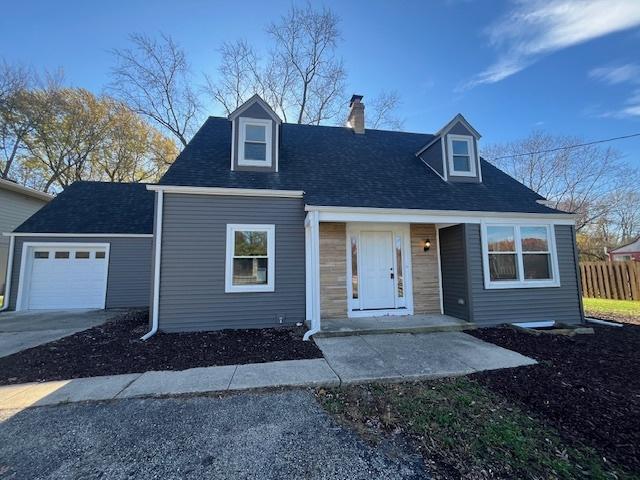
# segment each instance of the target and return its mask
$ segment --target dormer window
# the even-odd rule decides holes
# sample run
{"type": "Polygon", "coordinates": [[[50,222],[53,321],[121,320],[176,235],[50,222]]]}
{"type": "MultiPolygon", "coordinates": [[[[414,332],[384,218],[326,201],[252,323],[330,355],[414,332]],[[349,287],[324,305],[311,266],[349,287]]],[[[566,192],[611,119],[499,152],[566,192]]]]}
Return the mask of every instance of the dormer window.
{"type": "Polygon", "coordinates": [[[243,117],[239,119],[239,130],[240,128],[238,165],[243,166],[255,166],[270,167],[272,164],[272,121],[270,120],[247,118],[243,117]]]}
{"type": "Polygon", "coordinates": [[[448,159],[450,176],[465,176],[476,177],[476,164],[473,137],[460,135],[455,135],[447,134],[448,144],[448,159]]]}

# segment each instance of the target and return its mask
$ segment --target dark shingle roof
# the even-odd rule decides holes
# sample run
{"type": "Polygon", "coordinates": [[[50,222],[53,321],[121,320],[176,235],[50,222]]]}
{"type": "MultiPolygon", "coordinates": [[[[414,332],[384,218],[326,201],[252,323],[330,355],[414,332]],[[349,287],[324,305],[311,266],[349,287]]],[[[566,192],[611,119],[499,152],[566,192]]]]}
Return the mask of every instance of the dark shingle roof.
{"type": "Polygon", "coordinates": [[[210,117],[179,156],[161,180],[161,184],[188,186],[299,190],[303,190],[306,205],[314,205],[443,210],[548,213],[558,212],[535,202],[541,197],[486,161],[482,161],[483,183],[453,183],[444,181],[414,154],[433,139],[433,135],[374,130],[367,130],[364,135],[354,134],[350,128],[282,124],[278,173],[248,172],[230,171],[231,139],[231,122],[224,118],[210,117]]]}
{"type": "Polygon", "coordinates": [[[15,232],[42,233],[83,233],[87,234],[106,233],[129,234],[153,234],[154,192],[148,191],[145,184],[133,183],[113,183],[80,181],[72,184],[59,194],[50,202],[15,229],[15,232]]]}

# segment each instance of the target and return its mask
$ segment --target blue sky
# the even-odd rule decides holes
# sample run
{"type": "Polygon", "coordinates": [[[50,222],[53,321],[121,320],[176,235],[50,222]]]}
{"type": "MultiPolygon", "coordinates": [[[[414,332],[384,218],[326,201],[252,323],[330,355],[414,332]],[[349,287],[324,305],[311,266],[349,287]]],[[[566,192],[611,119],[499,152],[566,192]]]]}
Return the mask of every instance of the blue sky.
{"type": "MultiPolygon", "coordinates": [[[[434,132],[459,111],[483,134],[483,143],[508,141],[524,137],[535,128],[592,140],[640,132],[640,0],[511,0],[357,1],[324,2],[340,16],[343,41],[340,50],[349,74],[349,91],[371,97],[382,90],[398,90],[403,100],[400,113],[408,131],[434,132]]],[[[194,73],[214,73],[218,60],[217,49],[223,41],[244,38],[258,45],[265,43],[264,25],[286,11],[292,1],[215,2],[211,1],[115,1],[106,2],[62,1],[14,1],[4,6],[0,24],[0,58],[34,66],[37,70],[64,68],[67,83],[100,92],[107,82],[112,59],[108,50],[125,46],[129,32],[153,34],[163,31],[171,35],[187,51],[194,73]]],[[[611,144],[623,152],[628,160],[640,168],[640,137],[611,144]]],[[[207,114],[221,114],[219,108],[210,104],[207,114]]]]}

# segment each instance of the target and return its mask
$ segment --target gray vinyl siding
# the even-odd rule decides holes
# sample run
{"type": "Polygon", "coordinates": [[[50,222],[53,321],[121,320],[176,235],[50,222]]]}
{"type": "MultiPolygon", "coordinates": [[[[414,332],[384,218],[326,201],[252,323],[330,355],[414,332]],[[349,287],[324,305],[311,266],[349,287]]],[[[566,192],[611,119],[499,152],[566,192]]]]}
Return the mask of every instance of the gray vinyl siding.
{"type": "Polygon", "coordinates": [[[444,313],[465,320],[469,320],[469,302],[468,287],[467,264],[465,244],[465,229],[463,224],[439,229],[443,301],[444,313]]]}
{"type": "Polygon", "coordinates": [[[229,328],[254,328],[278,326],[277,315],[284,314],[286,324],[305,321],[305,256],[304,207],[302,199],[174,194],[164,194],[159,320],[159,330],[172,332],[181,331],[215,330],[229,328]],[[226,224],[275,224],[275,292],[263,292],[225,293],[226,224]]]}
{"type": "Polygon", "coordinates": [[[8,255],[8,251],[10,239],[1,234],[11,232],[48,202],[47,201],[0,188],[0,294],[4,292],[4,288],[8,255]]]}
{"type": "Polygon", "coordinates": [[[270,114],[257,103],[255,103],[249,107],[239,116],[233,120],[234,141],[233,158],[234,170],[241,171],[254,171],[275,172],[276,160],[276,143],[278,139],[277,130],[279,127],[270,114]],[[238,159],[240,133],[239,122],[240,118],[250,118],[271,120],[272,124],[272,167],[246,166],[238,166],[238,159]]]}
{"type": "Polygon", "coordinates": [[[148,237],[133,238],[117,237],[16,237],[15,246],[11,288],[10,309],[15,309],[18,290],[23,243],[28,242],[51,243],[109,243],[110,247],[106,302],[106,308],[148,307],[149,303],[151,270],[152,238],[148,237]]]}
{"type": "Polygon", "coordinates": [[[449,169],[448,158],[448,141],[445,141],[444,146],[444,157],[443,162],[447,171],[449,181],[460,182],[469,182],[476,183],[480,181],[478,173],[480,169],[478,146],[477,141],[473,133],[466,128],[462,123],[459,122],[454,125],[451,128],[447,133],[448,134],[471,136],[473,142],[475,154],[475,158],[471,160],[476,161],[476,169],[477,175],[474,177],[460,176],[452,175],[449,169]]]}
{"type": "Polygon", "coordinates": [[[555,231],[561,287],[537,288],[498,289],[491,290],[485,289],[482,264],[483,260],[479,224],[467,224],[465,229],[467,240],[467,254],[472,290],[472,321],[478,324],[495,324],[515,322],[551,320],[564,323],[578,323],[582,321],[582,312],[577,271],[574,230],[572,226],[555,225],[555,231]]]}
{"type": "Polygon", "coordinates": [[[442,156],[442,139],[438,139],[435,143],[427,148],[420,156],[421,159],[434,170],[442,177],[444,178],[444,168],[442,156]]]}

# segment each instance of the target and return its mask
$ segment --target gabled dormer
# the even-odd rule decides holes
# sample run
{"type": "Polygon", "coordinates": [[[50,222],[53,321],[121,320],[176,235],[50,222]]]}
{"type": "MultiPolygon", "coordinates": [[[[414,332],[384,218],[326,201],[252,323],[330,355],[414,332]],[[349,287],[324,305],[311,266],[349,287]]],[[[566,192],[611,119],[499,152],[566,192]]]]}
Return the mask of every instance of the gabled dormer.
{"type": "Polygon", "coordinates": [[[481,165],[478,150],[478,142],[481,136],[467,121],[462,115],[458,114],[436,133],[432,141],[415,154],[446,181],[455,182],[471,182],[478,183],[482,181],[481,165]]]}
{"type": "Polygon", "coordinates": [[[282,120],[262,98],[256,94],[227,117],[232,123],[231,170],[238,171],[255,171],[278,172],[279,138],[279,133],[282,120]]]}

